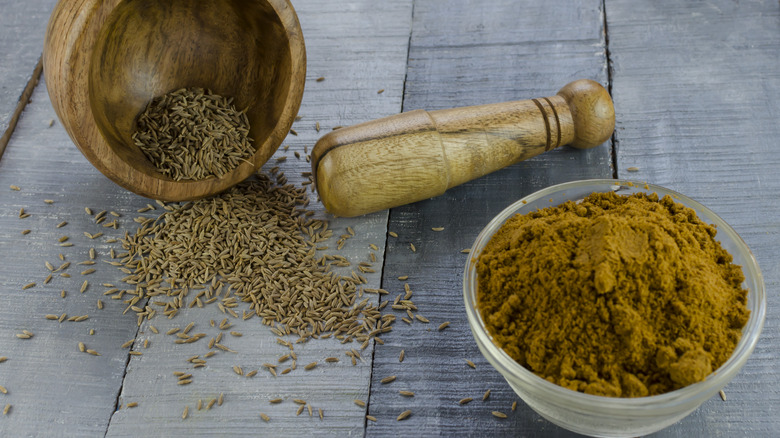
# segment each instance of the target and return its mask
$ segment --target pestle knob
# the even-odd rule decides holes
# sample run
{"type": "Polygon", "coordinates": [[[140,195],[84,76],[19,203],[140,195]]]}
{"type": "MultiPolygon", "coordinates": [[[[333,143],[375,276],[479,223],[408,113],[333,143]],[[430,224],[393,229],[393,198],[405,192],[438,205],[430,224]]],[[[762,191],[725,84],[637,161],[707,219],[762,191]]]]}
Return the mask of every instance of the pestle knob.
{"type": "Polygon", "coordinates": [[[612,135],[615,122],[614,108],[608,92],[599,84],[590,80],[579,80],[568,84],[552,97],[431,111],[415,110],[333,131],[322,137],[312,150],[312,169],[318,192],[326,209],[337,216],[352,217],[417,201],[440,195],[450,188],[565,144],[578,148],[589,148],[602,144],[612,135]]]}

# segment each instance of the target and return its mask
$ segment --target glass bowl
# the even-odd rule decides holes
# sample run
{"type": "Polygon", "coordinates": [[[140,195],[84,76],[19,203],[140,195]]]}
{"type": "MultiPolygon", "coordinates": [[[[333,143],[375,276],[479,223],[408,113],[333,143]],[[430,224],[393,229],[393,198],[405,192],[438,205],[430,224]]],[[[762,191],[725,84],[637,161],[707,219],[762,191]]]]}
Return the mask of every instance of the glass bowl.
{"type": "Polygon", "coordinates": [[[584,180],[555,185],[532,194],[511,205],[493,219],[479,234],[473,246],[464,273],[464,297],[467,316],[472,333],[481,352],[526,404],[546,419],[564,428],[582,434],[605,437],[636,437],[658,431],[684,418],[726,385],[744,365],[756,345],[765,319],[766,303],[764,283],[758,264],[746,244],[729,225],[710,210],[690,198],[660,186],[623,180],[584,180]],[[700,220],[717,226],[716,240],[733,256],[733,263],[742,266],[745,279],[742,286],[748,290],[747,305],[751,313],[735,351],[725,363],[703,381],[661,395],[633,398],[619,398],[591,395],[567,389],[545,380],[520,365],[493,342],[477,308],[477,283],[476,260],[494,233],[513,215],[560,204],[569,200],[579,200],[592,193],[612,191],[624,195],[641,192],[672,196],[675,201],[695,210],[700,220]]]}

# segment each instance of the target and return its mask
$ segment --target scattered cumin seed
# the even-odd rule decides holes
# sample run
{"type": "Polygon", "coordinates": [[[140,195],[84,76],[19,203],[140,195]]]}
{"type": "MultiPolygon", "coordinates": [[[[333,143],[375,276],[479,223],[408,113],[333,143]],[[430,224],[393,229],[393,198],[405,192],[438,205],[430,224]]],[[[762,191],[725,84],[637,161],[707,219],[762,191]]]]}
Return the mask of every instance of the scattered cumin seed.
{"type": "Polygon", "coordinates": [[[0,385],[0,392],[4,393],[2,394],[7,394],[8,392],[6,388],[4,386],[0,385]]]}
{"type": "Polygon", "coordinates": [[[78,348],[80,352],[84,352],[86,351],[86,347],[84,343],[83,342],[79,342],[78,344],[78,348]]]}
{"type": "Polygon", "coordinates": [[[127,407],[130,408],[137,407],[138,405],[138,403],[136,402],[131,402],[127,404],[127,407]]]}
{"type": "Polygon", "coordinates": [[[464,249],[459,252],[467,254],[471,252],[471,249],[469,248],[465,249],[464,249]]]}
{"type": "Polygon", "coordinates": [[[55,228],[61,228],[67,225],[68,223],[67,221],[63,221],[61,222],[55,226],[57,227],[55,228]]]}
{"type": "Polygon", "coordinates": [[[492,415],[498,418],[504,419],[507,418],[507,415],[499,411],[491,411],[492,415]]]}
{"type": "Polygon", "coordinates": [[[270,421],[270,417],[264,413],[261,412],[260,415],[263,421],[267,422],[270,421]]]}
{"type": "Polygon", "coordinates": [[[270,400],[269,399],[269,403],[274,404],[280,403],[284,400],[281,398],[275,398],[270,400]]]}
{"type": "Polygon", "coordinates": [[[317,362],[313,362],[308,364],[303,369],[307,371],[310,370],[316,367],[317,366],[317,362]]]}
{"type": "Polygon", "coordinates": [[[438,330],[439,331],[441,331],[448,327],[450,324],[449,320],[439,325],[438,330]]]}
{"type": "Polygon", "coordinates": [[[302,405],[297,409],[296,416],[298,416],[302,413],[306,406],[304,405],[302,405]]]}
{"type": "Polygon", "coordinates": [[[322,408],[318,408],[318,413],[320,420],[323,420],[324,416],[324,414],[322,408]]]}
{"type": "Polygon", "coordinates": [[[474,369],[476,369],[476,365],[471,361],[467,359],[465,360],[468,366],[474,369]]]}
{"type": "Polygon", "coordinates": [[[379,381],[383,384],[385,384],[390,383],[396,380],[396,376],[392,375],[394,376],[389,376],[384,378],[379,381]]]}
{"type": "Polygon", "coordinates": [[[381,89],[377,91],[377,94],[382,94],[385,90],[386,89],[381,89]]]}
{"type": "Polygon", "coordinates": [[[421,322],[425,323],[429,323],[430,321],[426,318],[420,315],[421,314],[416,314],[415,317],[417,319],[421,322]]]}
{"type": "Polygon", "coordinates": [[[484,394],[482,398],[482,401],[486,401],[489,398],[491,391],[489,388],[484,394]]]}
{"type": "Polygon", "coordinates": [[[432,227],[431,230],[437,232],[443,231],[444,229],[444,227],[432,227]]]}
{"type": "Polygon", "coordinates": [[[399,362],[403,362],[403,361],[405,357],[405,350],[402,349],[400,352],[399,357],[399,362]]]}
{"type": "Polygon", "coordinates": [[[100,356],[101,354],[96,351],[97,350],[92,349],[88,349],[87,348],[86,353],[96,356],[100,356]]]}
{"type": "Polygon", "coordinates": [[[400,392],[399,390],[399,394],[403,396],[409,397],[413,397],[415,394],[414,392],[410,391],[401,390],[400,392]]]}
{"type": "Polygon", "coordinates": [[[719,389],[719,394],[720,398],[724,401],[726,401],[726,396],[725,392],[721,389],[720,391],[719,389]]]}
{"type": "Polygon", "coordinates": [[[19,186],[15,185],[10,185],[10,189],[15,191],[19,191],[22,189],[19,186]]]}
{"type": "Polygon", "coordinates": [[[376,417],[375,417],[371,415],[366,415],[365,418],[370,421],[375,422],[377,421],[376,417]]]}
{"type": "Polygon", "coordinates": [[[301,399],[293,399],[293,402],[300,405],[304,405],[308,403],[305,400],[301,399]]]}
{"type": "Polygon", "coordinates": [[[3,415],[7,415],[10,411],[12,407],[12,405],[10,404],[6,404],[3,410],[3,415]]]}
{"type": "Polygon", "coordinates": [[[409,417],[412,413],[412,411],[411,410],[407,410],[403,412],[397,417],[397,421],[401,421],[409,417]]]}
{"type": "Polygon", "coordinates": [[[408,275],[403,275],[405,276],[400,276],[396,278],[401,281],[405,281],[409,279],[408,275]]]}
{"type": "Polygon", "coordinates": [[[469,402],[473,401],[473,398],[469,397],[465,398],[464,398],[460,400],[459,399],[459,404],[462,405],[468,404],[469,402]]]}
{"type": "Polygon", "coordinates": [[[416,248],[414,244],[412,243],[409,244],[409,245],[412,252],[416,252],[416,248]]]}
{"type": "Polygon", "coordinates": [[[325,77],[318,77],[316,80],[316,82],[321,82],[325,80],[325,77]]]}
{"type": "Polygon", "coordinates": [[[29,283],[23,286],[22,289],[23,290],[25,290],[36,286],[36,283],[32,282],[34,283],[29,283]]]}
{"type": "Polygon", "coordinates": [[[22,230],[21,233],[22,235],[26,235],[30,233],[32,231],[29,229],[24,229],[26,230],[22,230]]]}
{"type": "Polygon", "coordinates": [[[631,166],[633,167],[628,167],[626,170],[629,172],[635,172],[639,171],[639,167],[637,167],[631,166]]]}
{"type": "Polygon", "coordinates": [[[364,407],[366,406],[366,404],[363,400],[355,399],[353,401],[357,406],[364,407]]]}
{"type": "Polygon", "coordinates": [[[0,357],[0,363],[6,362],[9,359],[5,356],[1,356],[3,357],[0,357]]]}
{"type": "Polygon", "coordinates": [[[517,407],[517,401],[514,401],[511,406],[511,411],[515,411],[517,407]]]}
{"type": "Polygon", "coordinates": [[[88,275],[94,273],[96,270],[94,268],[90,268],[86,270],[85,270],[80,273],[82,275],[88,275]]]}

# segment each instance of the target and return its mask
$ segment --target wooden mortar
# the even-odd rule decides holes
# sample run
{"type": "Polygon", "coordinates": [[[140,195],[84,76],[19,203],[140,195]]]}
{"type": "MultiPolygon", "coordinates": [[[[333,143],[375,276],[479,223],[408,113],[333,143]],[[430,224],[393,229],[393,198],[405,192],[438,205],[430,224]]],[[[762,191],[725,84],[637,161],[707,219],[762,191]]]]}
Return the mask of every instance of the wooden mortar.
{"type": "Polygon", "coordinates": [[[306,69],[305,45],[297,16],[289,0],[60,0],[51,15],[44,44],[43,59],[45,80],[54,109],[70,137],[89,161],[106,176],[123,187],[146,197],[168,201],[190,200],[218,193],[247,178],[269,159],[287,136],[299,108],[303,92],[306,69]],[[237,110],[246,109],[256,152],[251,160],[240,165],[222,178],[210,178],[198,181],[175,181],[157,171],[131,140],[136,118],[154,97],[186,87],[200,87],[233,99],[237,110]]]}

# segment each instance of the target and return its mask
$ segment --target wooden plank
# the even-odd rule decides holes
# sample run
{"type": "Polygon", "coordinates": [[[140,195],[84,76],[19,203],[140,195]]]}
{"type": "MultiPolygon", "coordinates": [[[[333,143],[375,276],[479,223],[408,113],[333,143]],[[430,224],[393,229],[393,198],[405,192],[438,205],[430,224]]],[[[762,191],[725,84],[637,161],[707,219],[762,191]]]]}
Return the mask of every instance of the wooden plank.
{"type": "Polygon", "coordinates": [[[0,436],[56,436],[71,437],[98,436],[104,434],[121,386],[128,354],[119,345],[135,337],[137,329],[133,316],[121,316],[125,304],[104,298],[105,308],[98,311],[97,302],[105,288],[99,284],[118,280],[118,272],[102,263],[95,265],[97,272],[85,277],[79,273],[90,267],[77,264],[89,260],[89,248],[95,248],[100,258],[104,258],[113,245],[106,242],[108,236],[121,237],[123,229],[115,230],[96,225],[83,209],[87,205],[95,210],[114,209],[127,217],[140,200],[110,183],[83,158],[58,123],[50,124],[56,118],[44,86],[37,88],[0,163],[0,260],[4,261],[0,278],[0,355],[9,359],[0,365],[0,383],[8,389],[8,394],[0,395],[0,405],[12,404],[12,409],[0,421],[0,436]],[[44,319],[46,314],[63,315],[73,316],[90,315],[84,322],[60,322],[44,319]],[[57,254],[63,254],[70,267],[54,273],[50,284],[44,284],[49,272],[46,261],[58,268],[63,262],[57,254]],[[79,341],[102,355],[93,356],[79,351],[79,341]],[[30,330],[35,336],[28,340],[15,338],[23,330],[30,330]],[[68,236],[72,247],[58,247],[60,236],[68,236]],[[83,232],[106,234],[96,239],[88,239],[83,232]],[[84,293],[79,293],[84,280],[89,280],[90,285],[84,293]],[[31,216],[23,219],[18,218],[21,207],[31,216]],[[35,281],[37,286],[24,290],[22,286],[35,281]],[[20,186],[20,191],[10,190],[11,185],[20,186]],[[67,291],[66,299],[61,298],[61,290],[67,291]],[[32,230],[27,236],[20,233],[27,229],[32,230]],[[62,273],[70,274],[71,278],[61,277],[62,273]],[[67,225],[57,228],[65,220],[67,225]]]}
{"type": "Polygon", "coordinates": [[[35,70],[42,52],[43,40],[49,15],[56,3],[56,0],[36,0],[23,2],[3,1],[0,5],[2,25],[0,28],[0,40],[2,44],[0,51],[0,156],[1,156],[20,113],[26,103],[23,93],[28,84],[35,81],[40,74],[40,70],[35,70]]]}
{"type": "MultiPolygon", "coordinates": [[[[184,359],[208,352],[205,342],[222,330],[209,326],[212,319],[218,323],[227,316],[214,307],[186,309],[172,320],[158,319],[151,321],[161,334],[152,334],[147,323],[142,326],[137,346],[144,355],[131,358],[119,403],[138,402],[138,407],[116,411],[106,434],[111,437],[137,436],[141,429],[162,436],[287,436],[342,436],[363,434],[365,409],[353,404],[354,399],[368,400],[373,344],[361,351],[363,359],[354,367],[345,353],[346,348],[360,349],[360,344],[341,345],[337,340],[319,340],[295,345],[298,369],[275,378],[260,365],[274,362],[289,350],[276,342],[276,336],[255,318],[244,321],[227,318],[235,325],[230,329],[244,333],[239,339],[226,334],[223,343],[238,353],[221,352],[208,359],[207,368],[195,369],[184,359]],[[195,323],[194,332],[206,333],[209,337],[192,345],[176,345],[164,334],[170,327],[183,327],[191,321],[195,323]],[[198,411],[196,407],[199,399],[205,404],[224,392],[224,406],[198,411]],[[192,372],[195,381],[190,385],[178,386],[172,371],[192,372]],[[307,410],[296,416],[298,406],[291,399],[304,399],[313,406],[313,419],[307,410]],[[231,368],[235,365],[241,366],[244,372],[259,370],[254,378],[239,377],[231,368]],[[315,361],[320,364],[311,371],[304,371],[302,366],[315,361]],[[183,422],[180,418],[185,405],[189,406],[189,418],[183,422]],[[334,364],[324,364],[325,357],[338,357],[340,361],[334,364]],[[147,337],[151,342],[147,349],[139,347],[147,337]],[[269,404],[272,398],[284,398],[281,404],[269,404]],[[260,418],[261,411],[271,418],[267,423],[260,418]],[[324,420],[319,419],[318,408],[324,410],[324,420]]],[[[411,17],[411,1],[379,3],[362,0],[343,1],[337,9],[329,1],[295,1],[306,43],[308,63],[307,81],[299,119],[293,127],[297,134],[288,136],[284,145],[263,169],[279,166],[291,182],[298,184],[304,180],[300,173],[312,170],[304,158],[319,137],[338,125],[347,125],[400,112],[411,17]]],[[[327,244],[329,253],[344,255],[355,264],[369,259],[371,251],[376,255],[375,273],[365,273],[370,288],[379,287],[388,212],[381,212],[359,218],[336,218],[324,213],[319,203],[313,201],[309,208],[317,211],[316,217],[328,219],[335,235],[327,244]],[[343,250],[336,251],[336,239],[347,232],[348,226],[357,234],[346,242],[343,250]]],[[[377,295],[366,295],[377,305],[377,295]]],[[[289,361],[279,367],[278,372],[291,365],[289,361]]]]}
{"type": "MultiPolygon", "coordinates": [[[[369,413],[378,419],[367,424],[368,436],[526,436],[567,436],[571,435],[541,418],[527,407],[481,356],[470,333],[463,308],[461,279],[467,256],[460,251],[470,247],[479,232],[495,214],[516,200],[546,186],[570,180],[611,177],[609,143],[587,151],[560,148],[453,189],[435,198],[391,210],[389,227],[399,238],[389,238],[382,286],[391,291],[390,301],[404,291],[404,282],[396,278],[406,275],[419,313],[431,322],[398,323],[375,352],[369,413]],[[410,418],[399,422],[395,418],[407,408],[413,412],[410,418]],[[508,419],[497,419],[490,414],[495,410],[508,414],[508,419]],[[394,375],[398,378],[392,383],[382,384],[380,379],[394,375]],[[399,395],[399,389],[416,392],[412,398],[399,395]],[[449,320],[450,327],[438,332],[438,325],[449,320]],[[458,400],[469,397],[475,401],[459,406],[458,400]],[[490,388],[491,396],[483,403],[482,396],[490,388]],[[399,351],[405,350],[405,360],[399,363],[399,351]],[[512,402],[518,401],[517,411],[511,412],[512,402]],[[468,366],[466,360],[474,361],[476,370],[468,366]],[[433,227],[444,227],[444,231],[432,231],[433,227]]],[[[554,95],[566,82],[585,77],[607,84],[605,45],[601,1],[585,1],[563,4],[542,3],[520,7],[513,1],[488,2],[417,0],[415,7],[404,106],[404,110],[443,108],[554,95]]]]}
{"type": "Polygon", "coordinates": [[[618,172],[620,176],[664,185],[693,197],[709,207],[735,228],[755,254],[762,268],[770,304],[762,336],[754,353],[741,372],[725,389],[727,402],[715,397],[686,419],[658,436],[773,436],[780,427],[780,391],[776,385],[780,372],[775,365],[780,355],[778,336],[780,309],[771,304],[773,293],[780,283],[778,247],[780,243],[780,204],[776,201],[780,186],[780,150],[775,146],[780,135],[778,104],[780,97],[780,15],[775,1],[734,2],[716,0],[704,3],[682,3],[671,1],[642,2],[609,0],[606,7],[613,65],[613,93],[617,109],[618,172]],[[637,167],[638,171],[628,172],[627,167],[637,167]]]}

